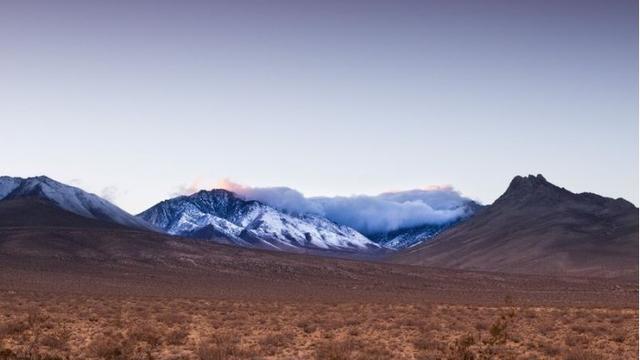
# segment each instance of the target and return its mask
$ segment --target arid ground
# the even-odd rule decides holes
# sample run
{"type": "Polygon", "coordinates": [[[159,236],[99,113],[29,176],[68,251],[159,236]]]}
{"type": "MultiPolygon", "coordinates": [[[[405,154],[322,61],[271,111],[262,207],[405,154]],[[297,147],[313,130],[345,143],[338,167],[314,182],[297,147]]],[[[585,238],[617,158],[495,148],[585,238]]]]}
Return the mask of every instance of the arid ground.
{"type": "Polygon", "coordinates": [[[4,260],[0,296],[0,352],[2,359],[389,359],[534,359],[549,358],[572,359],[635,359],[638,352],[637,288],[633,283],[615,280],[558,278],[450,271],[437,269],[403,267],[308,257],[302,267],[286,263],[281,267],[269,266],[251,276],[247,267],[251,264],[259,268],[265,264],[250,258],[238,261],[223,271],[173,269],[164,271],[124,266],[106,268],[97,264],[33,260],[28,267],[43,270],[38,273],[4,260]]]}
{"type": "Polygon", "coordinates": [[[521,359],[559,358],[568,359],[634,359],[638,353],[637,310],[623,308],[521,307],[509,304],[509,298],[500,306],[475,306],[436,304],[425,302],[398,303],[386,302],[363,302],[233,301],[216,299],[63,295],[5,292],[0,303],[1,319],[0,333],[4,358],[16,358],[193,359],[442,359],[506,358],[521,359]]]}
{"type": "Polygon", "coordinates": [[[347,260],[237,248],[134,231],[87,229],[15,229],[0,231],[0,359],[493,359],[636,359],[638,351],[638,284],[635,278],[594,278],[507,274],[443,269],[347,260]]]}

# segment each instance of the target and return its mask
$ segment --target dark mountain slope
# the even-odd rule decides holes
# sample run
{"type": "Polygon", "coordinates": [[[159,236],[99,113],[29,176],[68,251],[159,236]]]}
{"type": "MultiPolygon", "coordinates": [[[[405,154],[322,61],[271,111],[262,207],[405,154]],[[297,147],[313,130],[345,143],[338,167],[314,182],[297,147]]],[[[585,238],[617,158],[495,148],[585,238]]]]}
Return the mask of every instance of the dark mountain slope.
{"type": "Polygon", "coordinates": [[[422,302],[469,303],[487,305],[501,303],[506,293],[528,304],[559,304],[629,306],[637,302],[637,282],[624,280],[582,279],[524,275],[480,273],[454,270],[347,260],[244,248],[182,238],[149,231],[127,228],[111,223],[87,218],[64,210],[43,199],[25,197],[0,201],[0,291],[20,291],[110,296],[214,297],[218,299],[273,301],[362,301],[366,302],[418,300],[422,302]]]}
{"type": "Polygon", "coordinates": [[[123,226],[113,223],[84,217],[62,209],[50,201],[37,197],[30,196],[22,198],[0,200],[0,227],[65,227],[88,228],[124,228],[123,226]]]}
{"type": "Polygon", "coordinates": [[[585,274],[599,276],[635,275],[638,271],[638,209],[632,204],[622,199],[612,199],[589,193],[576,194],[550,183],[539,175],[514,178],[506,192],[491,205],[479,211],[475,216],[455,227],[444,232],[434,240],[393,256],[392,261],[403,263],[454,268],[523,273],[562,274],[585,274]]]}
{"type": "Polygon", "coordinates": [[[45,201],[51,205],[88,219],[117,224],[131,228],[146,230],[155,230],[152,226],[140,219],[133,216],[97,195],[86,192],[81,189],[58,182],[45,176],[25,178],[0,176],[0,200],[4,201],[36,198],[45,201]]]}

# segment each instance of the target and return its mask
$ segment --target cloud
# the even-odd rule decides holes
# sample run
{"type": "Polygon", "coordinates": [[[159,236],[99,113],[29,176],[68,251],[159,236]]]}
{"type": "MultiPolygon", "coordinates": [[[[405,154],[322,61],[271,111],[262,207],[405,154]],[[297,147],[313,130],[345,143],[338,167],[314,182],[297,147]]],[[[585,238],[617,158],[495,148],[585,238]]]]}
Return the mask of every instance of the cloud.
{"type": "Polygon", "coordinates": [[[233,192],[248,200],[256,200],[262,202],[278,209],[300,214],[309,213],[313,214],[324,215],[324,211],[321,205],[306,197],[298,191],[287,187],[269,187],[261,188],[244,186],[233,182],[227,179],[224,179],[216,184],[217,188],[225,189],[233,192]]]}
{"type": "Polygon", "coordinates": [[[65,182],[66,183],[73,186],[77,187],[81,187],[82,186],[84,182],[81,179],[77,178],[73,178],[65,182]]]}
{"type": "Polygon", "coordinates": [[[170,194],[173,197],[193,194],[203,189],[207,189],[208,190],[216,187],[217,183],[207,181],[201,178],[197,178],[189,184],[182,184],[176,188],[176,190],[170,194]]]}
{"type": "Polygon", "coordinates": [[[442,224],[456,220],[469,214],[470,210],[466,205],[470,201],[450,186],[429,187],[415,190],[390,192],[372,196],[366,195],[327,197],[306,197],[297,190],[286,187],[270,187],[260,188],[241,185],[228,180],[222,180],[215,187],[229,190],[248,200],[256,200],[290,213],[307,213],[321,215],[337,223],[347,225],[361,232],[366,235],[429,224],[442,224]]]}
{"type": "Polygon", "coordinates": [[[112,203],[115,203],[116,199],[127,193],[121,190],[117,187],[112,185],[113,186],[108,186],[103,188],[101,191],[100,196],[106,200],[112,203]]]}

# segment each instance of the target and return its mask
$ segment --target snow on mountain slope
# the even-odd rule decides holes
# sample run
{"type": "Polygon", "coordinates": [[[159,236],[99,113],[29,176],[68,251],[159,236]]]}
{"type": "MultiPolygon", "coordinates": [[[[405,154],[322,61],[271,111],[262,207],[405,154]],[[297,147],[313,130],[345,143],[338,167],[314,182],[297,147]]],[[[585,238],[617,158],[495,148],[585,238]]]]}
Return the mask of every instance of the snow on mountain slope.
{"type": "MultiPolygon", "coordinates": [[[[47,200],[63,209],[84,217],[107,221],[131,227],[164,231],[170,234],[196,238],[211,239],[241,246],[288,250],[307,248],[334,250],[351,250],[355,251],[384,248],[394,250],[410,247],[434,238],[445,228],[456,225],[458,220],[444,224],[428,224],[381,233],[363,234],[346,225],[340,225],[318,214],[298,214],[275,208],[258,201],[247,200],[227,190],[202,191],[190,196],[183,196],[162,202],[137,216],[132,216],[104,199],[77,188],[60,183],[44,176],[28,178],[8,177],[0,177],[0,200],[33,196],[47,200]]],[[[464,204],[466,218],[475,212],[477,204],[470,202],[464,204]]]]}
{"type": "Polygon", "coordinates": [[[171,234],[193,237],[216,239],[224,236],[236,245],[286,250],[292,250],[300,248],[312,248],[338,250],[363,250],[380,248],[379,246],[358,232],[346,226],[336,224],[322,217],[313,215],[296,215],[283,212],[257,201],[246,201],[238,197],[234,193],[224,190],[217,189],[209,191],[201,191],[189,196],[182,196],[161,202],[137,216],[171,234]]]}
{"type": "Polygon", "coordinates": [[[14,199],[26,197],[38,197],[50,201],[61,208],[68,211],[87,218],[102,220],[140,229],[153,229],[153,227],[141,219],[131,215],[116,206],[94,194],[88,193],[78,188],[63,184],[44,176],[26,178],[10,177],[4,176],[0,178],[0,200],[7,199],[14,199]]]}
{"type": "Polygon", "coordinates": [[[467,201],[458,207],[461,211],[461,216],[448,222],[437,224],[425,224],[413,227],[401,228],[394,231],[366,234],[368,238],[386,248],[396,250],[412,247],[419,244],[427,242],[435,238],[446,229],[456,226],[474,215],[482,206],[473,201],[467,201]]]}
{"type": "Polygon", "coordinates": [[[7,196],[9,194],[13,191],[20,185],[23,180],[23,179],[4,176],[0,177],[0,200],[7,196]]]}
{"type": "Polygon", "coordinates": [[[424,225],[406,229],[401,229],[386,233],[373,234],[368,236],[370,239],[385,247],[385,248],[398,250],[411,247],[423,242],[430,240],[449,227],[453,226],[457,223],[446,223],[448,224],[436,225],[424,225]]]}

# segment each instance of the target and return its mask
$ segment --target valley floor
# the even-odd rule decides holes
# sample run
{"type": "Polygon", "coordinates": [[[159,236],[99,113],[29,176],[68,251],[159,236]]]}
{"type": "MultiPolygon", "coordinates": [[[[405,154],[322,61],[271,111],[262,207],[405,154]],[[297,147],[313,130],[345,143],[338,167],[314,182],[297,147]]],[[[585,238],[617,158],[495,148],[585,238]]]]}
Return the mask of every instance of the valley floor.
{"type": "Polygon", "coordinates": [[[498,306],[449,305],[415,301],[410,303],[376,302],[345,302],[239,301],[187,298],[96,296],[4,291],[0,295],[0,358],[53,359],[59,358],[84,359],[420,359],[540,359],[551,358],[574,359],[636,359],[638,352],[638,311],[628,308],[521,307],[507,299],[498,306]]]}
{"type": "Polygon", "coordinates": [[[56,231],[42,237],[39,232],[14,231],[0,238],[0,359],[383,359],[558,359],[577,360],[602,359],[637,359],[638,350],[638,279],[598,279],[473,272],[335,259],[234,248],[140,233],[63,233],[56,231]]]}

